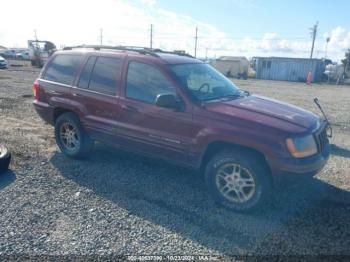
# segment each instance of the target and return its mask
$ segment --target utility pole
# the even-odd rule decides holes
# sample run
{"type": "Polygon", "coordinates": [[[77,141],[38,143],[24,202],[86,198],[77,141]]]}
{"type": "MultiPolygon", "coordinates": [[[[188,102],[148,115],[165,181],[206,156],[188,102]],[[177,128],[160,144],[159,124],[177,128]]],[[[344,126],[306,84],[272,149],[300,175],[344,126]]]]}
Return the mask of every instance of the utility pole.
{"type": "Polygon", "coordinates": [[[150,27],[150,47],[152,50],[153,46],[153,24],[151,24],[150,27]]]}
{"type": "Polygon", "coordinates": [[[34,36],[36,41],[38,41],[37,35],[37,31],[38,30],[34,29],[34,36]]]}
{"type": "Polygon", "coordinates": [[[198,27],[196,27],[195,40],[195,59],[197,56],[197,49],[198,35],[198,27]]]}
{"type": "Polygon", "coordinates": [[[208,58],[208,48],[206,48],[206,62],[208,58]]]}
{"type": "Polygon", "coordinates": [[[100,46],[102,46],[103,40],[103,28],[100,28],[100,46]]]}
{"type": "Polygon", "coordinates": [[[313,39],[312,42],[312,46],[311,50],[310,59],[312,59],[313,55],[315,41],[317,33],[318,24],[318,20],[315,25],[314,24],[313,28],[309,28],[313,31],[311,31],[312,39],[313,39]]]}
{"type": "Polygon", "coordinates": [[[345,75],[350,65],[350,49],[349,47],[347,54],[347,61],[344,71],[344,73],[345,75]]]}
{"type": "Polygon", "coordinates": [[[330,39],[332,38],[328,37],[326,39],[326,45],[325,54],[325,58],[327,58],[328,49],[328,45],[330,41],[330,39]]]}

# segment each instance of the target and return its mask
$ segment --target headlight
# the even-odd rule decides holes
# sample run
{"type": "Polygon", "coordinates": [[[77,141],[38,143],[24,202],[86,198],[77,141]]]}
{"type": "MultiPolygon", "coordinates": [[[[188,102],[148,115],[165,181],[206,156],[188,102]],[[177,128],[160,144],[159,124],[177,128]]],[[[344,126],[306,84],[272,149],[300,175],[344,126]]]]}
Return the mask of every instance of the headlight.
{"type": "Polygon", "coordinates": [[[313,155],[317,153],[317,146],[314,137],[311,135],[309,135],[304,137],[288,138],[286,141],[288,150],[292,155],[293,157],[297,158],[301,158],[313,155]]]}

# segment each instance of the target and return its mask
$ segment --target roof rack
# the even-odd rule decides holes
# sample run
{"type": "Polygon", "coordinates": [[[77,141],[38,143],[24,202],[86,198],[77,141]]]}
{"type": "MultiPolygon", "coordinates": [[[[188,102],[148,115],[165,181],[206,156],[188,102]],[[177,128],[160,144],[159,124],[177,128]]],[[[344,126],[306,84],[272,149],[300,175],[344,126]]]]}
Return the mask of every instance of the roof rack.
{"type": "Polygon", "coordinates": [[[164,51],[160,49],[156,49],[144,47],[134,46],[116,46],[96,45],[79,45],[77,46],[64,47],[63,50],[69,50],[83,48],[90,48],[96,50],[106,49],[124,51],[131,51],[141,53],[139,54],[150,55],[156,57],[160,57],[158,53],[170,54],[174,54],[182,56],[185,56],[193,58],[194,57],[181,50],[169,51],[164,51]]]}

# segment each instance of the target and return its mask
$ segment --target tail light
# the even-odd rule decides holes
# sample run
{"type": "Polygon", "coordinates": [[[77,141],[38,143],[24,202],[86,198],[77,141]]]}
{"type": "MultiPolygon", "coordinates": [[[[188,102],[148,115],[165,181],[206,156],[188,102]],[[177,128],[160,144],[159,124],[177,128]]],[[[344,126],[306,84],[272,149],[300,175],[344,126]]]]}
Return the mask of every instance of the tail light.
{"type": "Polygon", "coordinates": [[[34,97],[36,101],[39,101],[39,94],[40,86],[38,82],[39,81],[35,81],[33,85],[33,89],[34,97]]]}

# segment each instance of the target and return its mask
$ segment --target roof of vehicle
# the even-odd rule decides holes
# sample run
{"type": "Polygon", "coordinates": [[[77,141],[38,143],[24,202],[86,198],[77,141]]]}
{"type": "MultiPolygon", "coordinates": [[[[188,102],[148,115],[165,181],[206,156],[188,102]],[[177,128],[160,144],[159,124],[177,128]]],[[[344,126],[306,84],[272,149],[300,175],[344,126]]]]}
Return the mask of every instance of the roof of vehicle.
{"type": "Polygon", "coordinates": [[[68,52],[71,53],[82,52],[87,53],[85,52],[90,52],[97,53],[95,52],[112,53],[122,53],[126,55],[133,56],[147,56],[152,59],[162,60],[161,61],[166,64],[174,64],[197,63],[203,63],[203,62],[182,51],[173,51],[175,52],[164,51],[160,49],[153,49],[142,47],[135,47],[119,46],[115,47],[107,46],[77,46],[73,47],[65,47],[62,51],[58,51],[58,53],[64,53],[68,52]]]}

